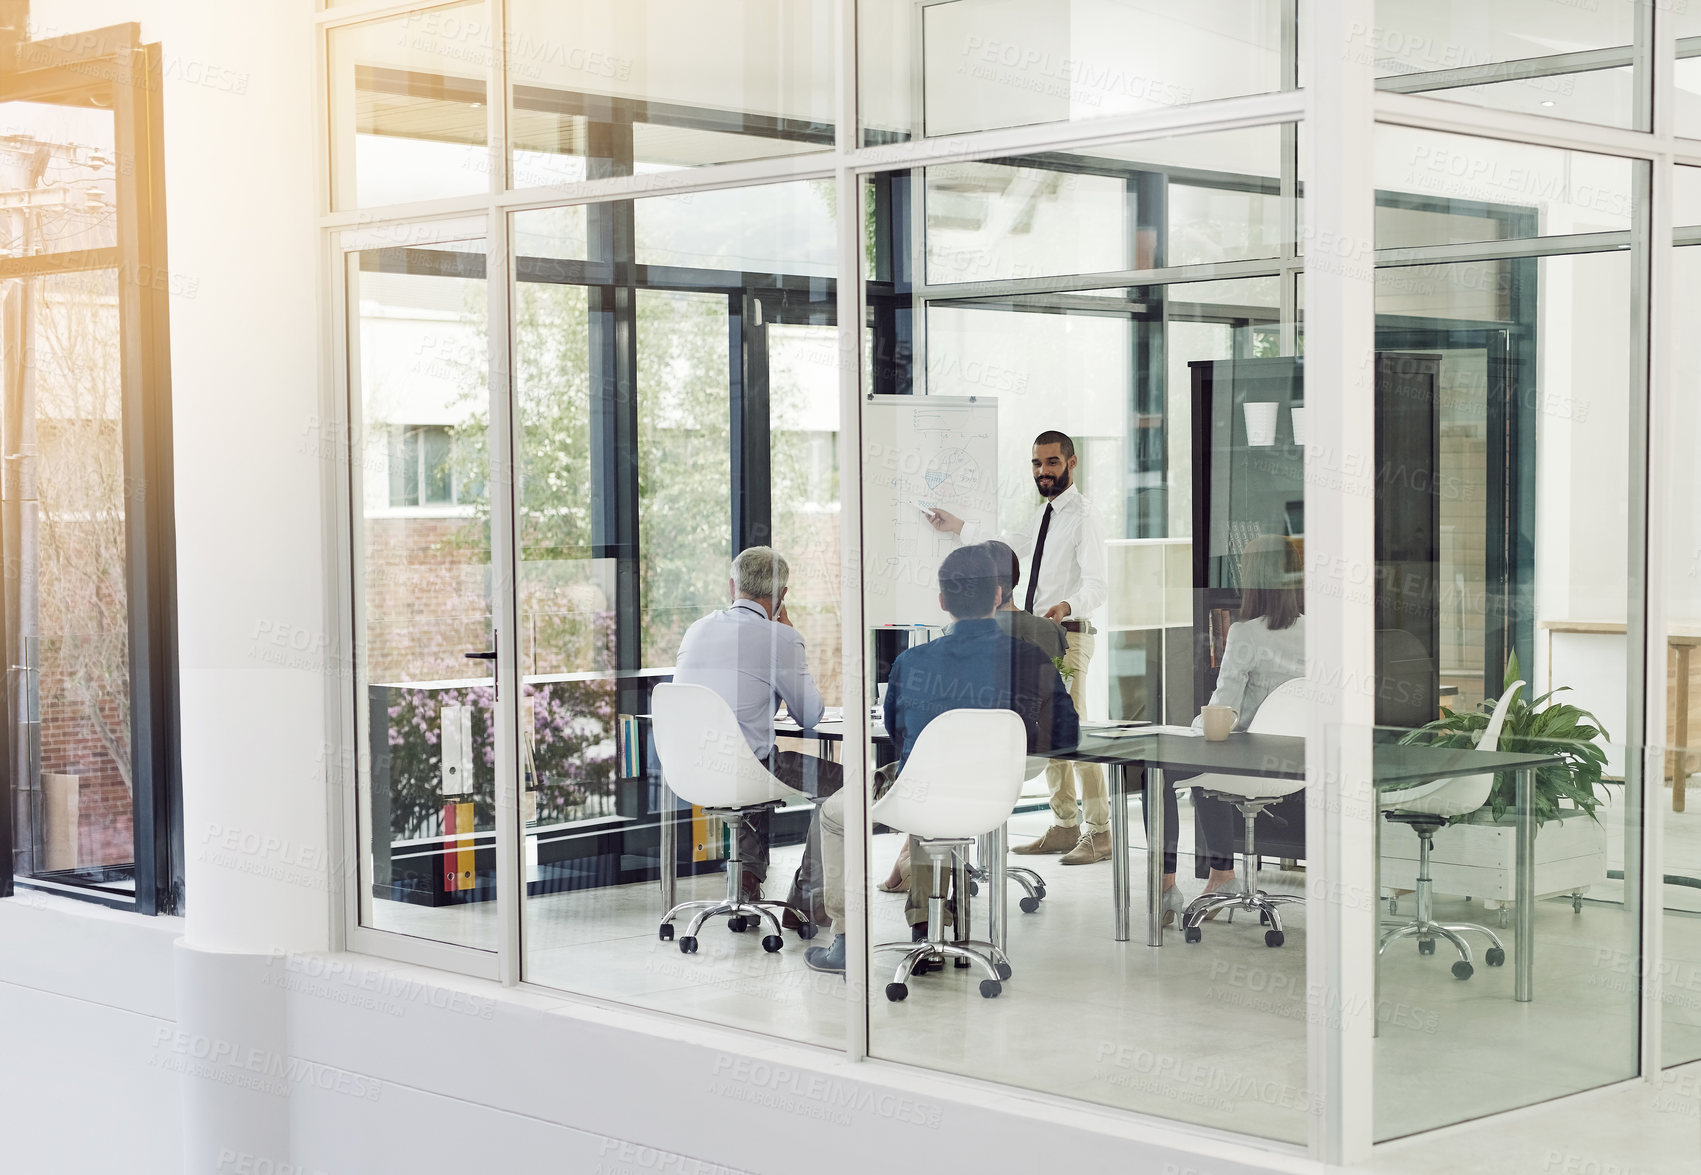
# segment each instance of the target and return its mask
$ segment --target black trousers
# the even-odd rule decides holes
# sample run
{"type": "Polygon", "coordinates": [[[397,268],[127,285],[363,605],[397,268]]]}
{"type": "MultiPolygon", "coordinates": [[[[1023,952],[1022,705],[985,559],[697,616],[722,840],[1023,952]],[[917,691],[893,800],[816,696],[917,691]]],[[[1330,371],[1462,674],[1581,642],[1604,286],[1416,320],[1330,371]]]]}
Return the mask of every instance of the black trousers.
{"type": "MultiPolygon", "coordinates": [[[[1196,824],[1207,848],[1207,860],[1212,869],[1233,870],[1235,866],[1233,851],[1235,821],[1239,815],[1232,806],[1224,802],[1205,798],[1195,793],[1193,804],[1196,824]]],[[[1163,870],[1166,874],[1176,872],[1177,866],[1179,827],[1179,811],[1176,788],[1197,776],[1193,774],[1165,773],[1163,795],[1165,825],[1163,870]]]]}
{"type": "MultiPolygon", "coordinates": [[[[840,763],[791,751],[777,751],[770,758],[769,769],[784,783],[819,801],[839,791],[843,784],[843,772],[840,763]]],[[[811,820],[803,860],[795,874],[786,901],[812,916],[817,923],[825,921],[825,910],[821,894],[823,877],[817,821],[811,820]]],[[[738,849],[747,875],[761,882],[768,876],[771,812],[765,809],[745,815],[738,830],[738,849]]]]}

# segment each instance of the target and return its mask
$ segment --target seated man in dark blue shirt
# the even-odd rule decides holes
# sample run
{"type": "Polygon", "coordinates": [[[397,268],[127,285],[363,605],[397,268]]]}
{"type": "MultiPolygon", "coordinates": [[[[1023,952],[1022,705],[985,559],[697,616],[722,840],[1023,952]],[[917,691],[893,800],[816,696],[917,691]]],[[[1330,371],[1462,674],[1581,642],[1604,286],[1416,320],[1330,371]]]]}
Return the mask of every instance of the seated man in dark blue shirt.
{"type": "MultiPolygon", "coordinates": [[[[953,709],[1010,709],[1019,715],[1026,729],[1028,754],[1037,755],[1078,743],[1078,717],[1067,690],[1052,662],[1037,646],[1003,632],[993,617],[1004,596],[999,570],[984,546],[957,548],[946,557],[939,571],[940,605],[956,619],[944,637],[907,649],[893,662],[884,707],[887,728],[898,751],[900,773],[920,733],[935,716],[953,709]]],[[[818,809],[827,914],[843,926],[843,792],[826,799],[818,809]]],[[[925,937],[926,896],[932,880],[926,868],[914,868],[906,914],[915,938],[925,937]]],[[[807,950],[806,963],[816,970],[843,972],[844,936],[839,934],[830,946],[807,950]]]]}

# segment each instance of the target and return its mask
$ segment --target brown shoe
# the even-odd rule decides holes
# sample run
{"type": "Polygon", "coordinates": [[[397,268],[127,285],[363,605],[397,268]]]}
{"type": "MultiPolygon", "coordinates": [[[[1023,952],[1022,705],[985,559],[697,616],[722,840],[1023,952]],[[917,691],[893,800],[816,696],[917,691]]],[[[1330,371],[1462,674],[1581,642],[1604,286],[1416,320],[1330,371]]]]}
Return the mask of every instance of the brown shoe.
{"type": "Polygon", "coordinates": [[[1081,835],[1077,844],[1061,858],[1060,865],[1076,865],[1094,863],[1109,859],[1111,855],[1111,834],[1107,831],[1098,833],[1089,833],[1081,835]]]}
{"type": "Polygon", "coordinates": [[[1053,825],[1037,840],[1022,845],[1014,846],[1011,851],[1016,854],[1029,855],[1064,853],[1076,847],[1081,837],[1081,832],[1078,826],[1063,826],[1053,825]]]}

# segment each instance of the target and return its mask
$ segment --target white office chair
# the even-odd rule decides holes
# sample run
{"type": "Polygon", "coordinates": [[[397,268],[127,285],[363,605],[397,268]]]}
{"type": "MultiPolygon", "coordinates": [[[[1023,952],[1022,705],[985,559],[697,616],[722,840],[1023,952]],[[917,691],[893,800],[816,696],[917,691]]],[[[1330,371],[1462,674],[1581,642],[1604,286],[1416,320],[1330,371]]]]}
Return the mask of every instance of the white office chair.
{"type": "MultiPolygon", "coordinates": [[[[1433,921],[1430,859],[1435,832],[1455,817],[1479,810],[1487,801],[1494,782],[1493,772],[1449,778],[1382,795],[1378,805],[1386,820],[1410,825],[1420,838],[1418,872],[1415,889],[1416,913],[1414,920],[1383,933],[1379,946],[1379,956],[1396,939],[1415,935],[1420,954],[1434,954],[1436,936],[1448,939],[1461,956],[1453,965],[1452,974],[1462,981],[1473,975],[1472,950],[1461,934],[1472,931],[1485,935],[1492,944],[1483,957],[1489,966],[1502,966],[1505,960],[1504,946],[1493,930],[1478,924],[1441,924],[1433,921]]],[[[1477,745],[1477,750],[1496,751],[1508,706],[1524,682],[1516,681],[1504,690],[1477,745]]]]}
{"type": "MultiPolygon", "coordinates": [[[[1278,905],[1305,900],[1297,895],[1270,895],[1259,889],[1255,827],[1256,818],[1264,809],[1305,786],[1304,779],[1279,779],[1256,776],[1205,774],[1186,781],[1195,791],[1233,804],[1244,816],[1245,844],[1241,862],[1241,890],[1218,890],[1195,898],[1185,909],[1182,920],[1185,942],[1196,943],[1202,940],[1201,922],[1213,910],[1226,907],[1259,911],[1261,921],[1271,926],[1264,936],[1267,947],[1280,947],[1285,940],[1278,905]]],[[[1265,698],[1247,726],[1248,733],[1299,736],[1305,735],[1308,714],[1307,683],[1302,677],[1285,682],[1265,698]]]]}
{"type": "Polygon", "coordinates": [[[678,944],[682,953],[696,953],[698,931],[709,918],[727,914],[729,928],[736,932],[759,926],[764,917],[772,924],[772,933],[762,939],[763,948],[771,953],[782,948],[781,922],[773,911],[791,909],[801,924],[798,937],[810,939],[816,931],[807,913],[778,900],[745,901],[742,892],[743,862],[739,855],[737,830],[744,817],[755,810],[779,808],[790,798],[804,796],[775,777],[751,751],[732,710],[720,696],[705,686],[667,683],[656,686],[652,695],[652,730],[667,784],[674,793],[708,813],[726,819],[732,830],[732,850],[726,869],[728,892],[724,900],[682,902],[666,912],[658,928],[661,941],[674,940],[674,920],[687,912],[696,911],[678,944]]]}
{"type": "Polygon", "coordinates": [[[967,893],[965,851],[978,837],[1006,823],[1018,801],[1025,771],[1026,735],[1021,718],[1010,710],[960,709],[938,715],[920,732],[904,768],[888,792],[870,808],[872,819],[917,838],[917,846],[933,867],[933,891],[929,896],[929,939],[922,943],[880,943],[876,951],[901,949],[905,952],[885,990],[889,1000],[900,1001],[908,995],[906,980],[925,959],[939,955],[979,966],[989,975],[979,983],[982,997],[995,998],[1012,972],[1004,952],[991,942],[968,939],[945,940],[944,912],[950,872],[945,865],[955,862],[959,893],[967,893]]]}

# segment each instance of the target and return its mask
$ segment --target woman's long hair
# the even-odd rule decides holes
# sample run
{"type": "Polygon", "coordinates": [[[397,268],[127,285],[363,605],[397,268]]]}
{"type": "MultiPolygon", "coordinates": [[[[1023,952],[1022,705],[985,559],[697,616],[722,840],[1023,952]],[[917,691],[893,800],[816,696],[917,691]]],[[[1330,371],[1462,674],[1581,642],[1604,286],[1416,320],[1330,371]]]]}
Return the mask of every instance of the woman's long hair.
{"type": "Polygon", "coordinates": [[[1279,535],[1263,534],[1248,542],[1241,556],[1242,600],[1239,620],[1245,621],[1264,616],[1270,630],[1286,630],[1304,613],[1303,572],[1298,548],[1291,540],[1279,535]]]}

